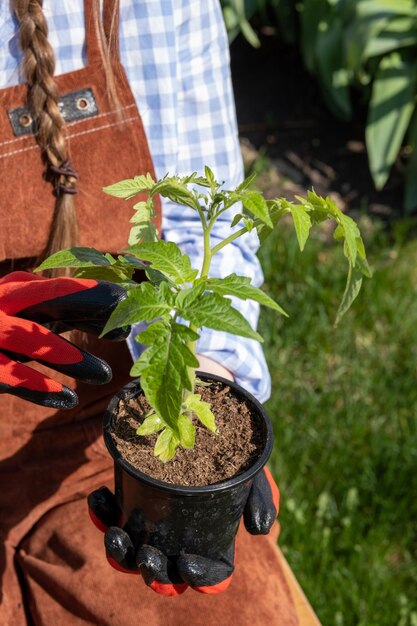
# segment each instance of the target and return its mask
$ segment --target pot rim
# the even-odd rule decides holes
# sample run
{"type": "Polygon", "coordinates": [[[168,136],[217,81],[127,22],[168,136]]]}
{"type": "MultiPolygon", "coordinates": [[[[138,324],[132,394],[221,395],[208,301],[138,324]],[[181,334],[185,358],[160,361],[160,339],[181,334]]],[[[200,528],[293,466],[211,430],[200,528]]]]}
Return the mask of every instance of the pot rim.
{"type": "Polygon", "coordinates": [[[154,478],[138,470],[122,457],[110,433],[113,415],[120,400],[132,396],[134,391],[140,388],[140,378],[135,379],[126,385],[113,396],[105,412],[103,422],[103,435],[106,446],[110,454],[122,469],[135,478],[152,487],[172,492],[184,496],[189,496],[225,491],[251,479],[265,466],[272,451],[274,436],[271,422],[262,404],[250,393],[235,382],[213,374],[197,371],[196,375],[203,380],[211,380],[231,387],[238,395],[243,396],[244,400],[251,404],[258,414],[262,417],[265,429],[265,440],[264,449],[261,455],[257,460],[248,470],[229,479],[208,485],[200,486],[187,486],[168,483],[154,478]]]}

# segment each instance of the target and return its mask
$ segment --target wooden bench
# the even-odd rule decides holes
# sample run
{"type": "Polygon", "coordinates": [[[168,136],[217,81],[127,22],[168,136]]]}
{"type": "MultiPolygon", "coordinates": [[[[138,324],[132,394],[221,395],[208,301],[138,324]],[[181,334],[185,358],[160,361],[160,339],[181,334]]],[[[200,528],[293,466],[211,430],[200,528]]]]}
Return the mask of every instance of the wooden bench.
{"type": "Polygon", "coordinates": [[[316,615],[302,589],[290,567],[281,550],[278,548],[280,558],[283,571],[289,587],[294,602],[299,623],[299,626],[321,626],[321,625],[316,615]]]}

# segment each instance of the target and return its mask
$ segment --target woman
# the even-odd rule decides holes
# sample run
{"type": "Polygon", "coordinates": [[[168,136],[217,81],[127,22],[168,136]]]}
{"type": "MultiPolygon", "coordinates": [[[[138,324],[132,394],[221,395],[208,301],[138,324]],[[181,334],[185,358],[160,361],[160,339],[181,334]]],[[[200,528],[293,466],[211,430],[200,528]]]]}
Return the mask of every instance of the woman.
{"type": "MultiPolygon", "coordinates": [[[[102,186],[142,173],[189,173],[208,164],[229,186],[240,182],[242,175],[229,73],[227,41],[217,0],[170,0],[122,1],[119,15],[117,2],[105,1],[102,21],[96,0],[71,0],[43,3],[37,0],[13,0],[10,7],[2,3],[0,18],[0,68],[2,111],[0,126],[0,171],[6,184],[2,192],[3,208],[0,219],[0,245],[3,281],[10,282],[9,271],[32,268],[41,256],[76,242],[115,252],[125,246],[129,223],[119,202],[101,196],[102,186]],[[79,209],[75,213],[75,190],[79,209]]],[[[273,624],[296,625],[296,617],[275,550],[276,533],[268,537],[252,537],[242,530],[237,546],[237,566],[234,582],[226,593],[210,598],[190,591],[171,601],[152,593],[137,577],[120,574],[108,566],[103,555],[102,538],[85,520],[85,496],[100,485],[112,482],[111,462],[100,440],[101,413],[110,396],[127,381],[131,362],[125,343],[98,342],[89,335],[82,337],[82,353],[55,368],[64,375],[53,376],[57,384],[76,389],[80,405],[65,411],[34,405],[9,393],[0,396],[3,421],[0,447],[2,491],[0,498],[4,544],[2,623],[9,624],[136,624],[140,619],[151,624],[273,624]],[[102,388],[74,381],[73,363],[88,360],[84,352],[91,352],[113,366],[114,380],[102,388]]],[[[205,370],[231,376],[264,401],[269,392],[269,379],[261,350],[254,341],[206,332],[198,345],[205,370]]],[[[165,236],[197,258],[200,247],[193,214],[166,201],[158,212],[157,225],[165,236]]],[[[263,279],[255,255],[256,243],[250,236],[225,259],[220,257],[214,271],[225,276],[244,263],[257,284],[263,279]]],[[[80,298],[54,291],[53,303],[48,302],[39,322],[51,321],[51,310],[57,311],[56,298],[64,298],[63,309],[55,319],[61,321],[79,305],[80,298]]],[[[244,302],[239,308],[254,326],[257,320],[257,306],[244,302]]],[[[77,294],[105,288],[100,284],[70,283],[77,294]]],[[[108,314],[119,296],[105,292],[104,316],[108,314]]],[[[39,286],[35,315],[47,296],[39,297],[39,286]]],[[[28,291],[18,274],[20,294],[28,291]]],[[[136,345],[131,336],[129,346],[133,355],[136,345]]],[[[214,235],[222,238],[224,223],[214,235]]],[[[43,365],[36,368],[45,376],[43,365]]]]}

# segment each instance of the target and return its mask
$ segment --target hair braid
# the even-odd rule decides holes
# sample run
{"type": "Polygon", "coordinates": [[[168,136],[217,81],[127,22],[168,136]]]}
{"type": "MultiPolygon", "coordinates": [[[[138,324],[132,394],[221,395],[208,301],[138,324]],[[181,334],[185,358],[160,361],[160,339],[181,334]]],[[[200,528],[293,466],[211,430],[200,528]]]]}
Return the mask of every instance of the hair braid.
{"type": "Polygon", "coordinates": [[[54,78],[55,56],[48,39],[48,25],[42,9],[43,0],[14,0],[14,9],[20,24],[20,43],[23,54],[23,69],[28,87],[28,104],[36,129],[36,138],[46,162],[46,178],[54,184],[56,199],[53,220],[48,242],[42,256],[44,257],[62,248],[70,247],[78,242],[78,230],[74,199],[77,175],[70,163],[68,146],[65,135],[65,123],[58,106],[58,93],[54,78]]]}

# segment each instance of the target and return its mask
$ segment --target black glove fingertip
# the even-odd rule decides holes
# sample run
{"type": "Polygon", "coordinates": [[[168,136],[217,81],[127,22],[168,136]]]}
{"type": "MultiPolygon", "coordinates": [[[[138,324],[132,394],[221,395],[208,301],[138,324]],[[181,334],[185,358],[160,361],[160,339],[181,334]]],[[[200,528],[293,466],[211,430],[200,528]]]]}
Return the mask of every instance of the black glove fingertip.
{"type": "Polygon", "coordinates": [[[71,409],[78,405],[79,400],[76,392],[68,387],[63,385],[62,392],[46,394],[48,395],[46,406],[53,408],[58,408],[71,409]]]}
{"type": "Polygon", "coordinates": [[[83,381],[84,382],[94,384],[106,384],[112,380],[112,372],[111,368],[107,362],[87,352],[84,352],[84,358],[82,364],[84,366],[79,368],[78,378],[83,381]],[[86,376],[81,379],[80,376],[86,376]]]}
{"type": "Polygon", "coordinates": [[[119,508],[115,496],[107,487],[103,486],[88,495],[88,506],[97,518],[108,528],[117,525],[119,513],[119,508]]]}
{"type": "Polygon", "coordinates": [[[167,572],[167,557],[157,549],[152,546],[147,545],[143,545],[139,550],[136,557],[136,563],[142,574],[147,585],[149,585],[162,574],[167,572]]]}
{"type": "Polygon", "coordinates": [[[155,547],[148,545],[143,545],[138,551],[136,558],[136,563],[146,584],[149,586],[155,581],[164,584],[172,585],[173,584],[180,584],[184,582],[178,573],[176,565],[163,553],[155,547]]]}
{"type": "Polygon", "coordinates": [[[244,522],[246,530],[253,535],[264,535],[268,534],[276,518],[276,509],[272,505],[269,510],[263,509],[264,510],[256,509],[252,512],[250,507],[244,510],[244,522]]]}
{"type": "Polygon", "coordinates": [[[36,360],[41,364],[53,369],[58,372],[87,384],[106,384],[112,380],[112,371],[107,362],[87,352],[77,348],[81,356],[81,360],[74,363],[67,363],[63,364],[57,363],[53,363],[39,359],[36,360]]]}
{"type": "Polygon", "coordinates": [[[135,569],[135,553],[133,544],[128,534],[118,527],[111,527],[105,534],[104,541],[107,557],[112,559],[124,568],[127,569],[135,569]]]}
{"type": "Polygon", "coordinates": [[[273,496],[269,482],[264,472],[260,472],[255,478],[244,510],[244,522],[246,530],[251,534],[256,535],[263,535],[268,534],[271,528],[274,523],[278,513],[273,501],[273,496]]]}
{"type": "Polygon", "coordinates": [[[34,390],[21,386],[13,386],[2,383],[0,383],[0,393],[8,393],[22,399],[44,407],[58,409],[71,409],[78,405],[78,397],[75,391],[63,385],[61,391],[46,391],[34,390]]]}
{"type": "Polygon", "coordinates": [[[191,555],[181,555],[177,560],[177,565],[178,571],[182,579],[192,587],[198,587],[213,586],[230,577],[234,570],[234,564],[226,559],[217,561],[203,557],[199,555],[191,555]]]}

